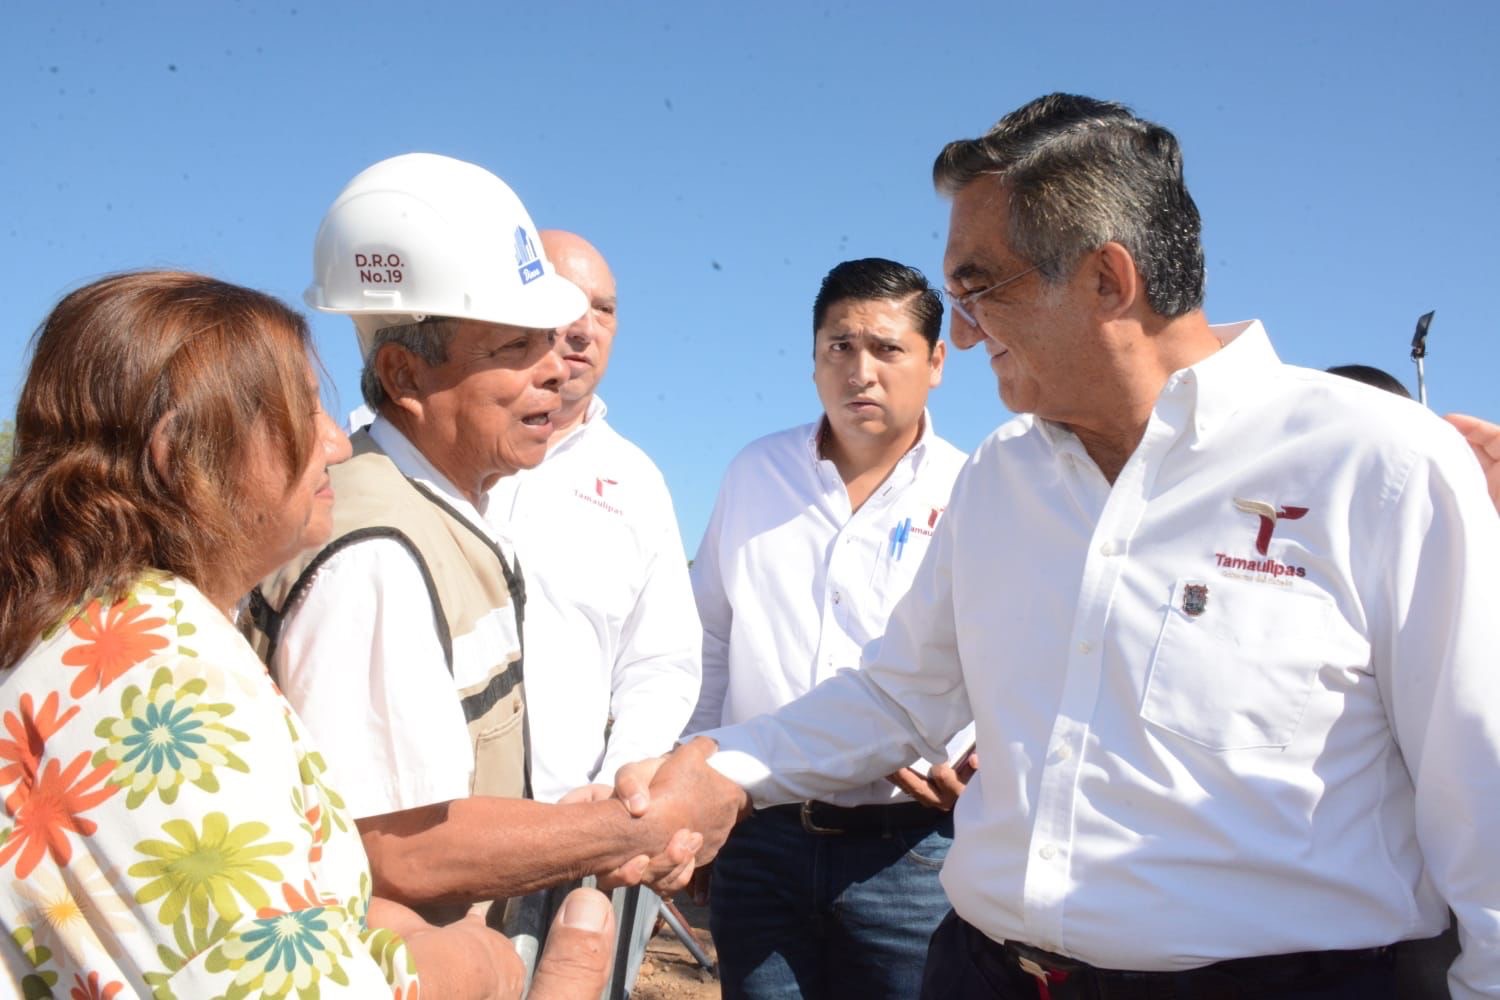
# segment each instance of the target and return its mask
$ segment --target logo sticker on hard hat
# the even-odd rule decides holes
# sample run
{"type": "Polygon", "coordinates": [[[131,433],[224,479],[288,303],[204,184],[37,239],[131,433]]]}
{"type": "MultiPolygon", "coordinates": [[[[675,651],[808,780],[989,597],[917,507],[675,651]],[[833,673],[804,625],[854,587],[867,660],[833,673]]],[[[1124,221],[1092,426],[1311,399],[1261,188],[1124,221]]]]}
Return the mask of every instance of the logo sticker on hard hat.
{"type": "Polygon", "coordinates": [[[515,233],[515,245],[518,273],[523,285],[543,275],[543,268],[533,241],[524,226],[517,226],[515,233]]]}

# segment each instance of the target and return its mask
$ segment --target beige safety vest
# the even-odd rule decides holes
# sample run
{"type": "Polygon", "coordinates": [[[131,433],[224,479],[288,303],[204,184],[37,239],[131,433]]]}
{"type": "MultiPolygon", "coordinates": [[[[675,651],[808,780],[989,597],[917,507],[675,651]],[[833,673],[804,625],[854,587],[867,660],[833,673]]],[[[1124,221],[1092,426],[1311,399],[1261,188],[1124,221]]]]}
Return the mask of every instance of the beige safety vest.
{"type": "MultiPolygon", "coordinates": [[[[386,538],[406,546],[421,572],[431,597],[431,623],[436,629],[451,673],[453,666],[453,640],[472,632],[479,620],[496,609],[512,607],[516,618],[517,649],[493,651],[494,661],[481,681],[458,692],[476,757],[470,794],[515,797],[530,797],[523,689],[523,650],[524,586],[518,565],[513,569],[497,546],[442,498],[423,485],[405,477],[364,429],[352,435],[353,458],[329,470],[335,493],[333,537],[323,548],[307,552],[268,577],[251,594],[246,633],[266,664],[271,664],[285,616],[315,583],[318,570],[335,552],[364,541],[386,538]]],[[[413,608],[416,628],[428,625],[427,613],[413,608]]]]}

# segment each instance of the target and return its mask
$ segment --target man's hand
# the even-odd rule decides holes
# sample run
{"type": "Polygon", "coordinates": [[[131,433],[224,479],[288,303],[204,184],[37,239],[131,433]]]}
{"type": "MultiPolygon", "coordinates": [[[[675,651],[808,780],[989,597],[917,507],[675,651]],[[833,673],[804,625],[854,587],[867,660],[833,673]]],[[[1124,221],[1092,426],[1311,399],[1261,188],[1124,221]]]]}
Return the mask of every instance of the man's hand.
{"type": "Polygon", "coordinates": [[[477,910],[455,923],[440,927],[430,925],[412,910],[390,900],[373,897],[366,917],[371,927],[387,928],[401,935],[411,953],[425,995],[460,1000],[521,1000],[523,995],[533,1000],[594,1000],[602,993],[610,971],[616,921],[609,899],[593,889],[577,889],[568,895],[553,922],[537,966],[530,993],[525,992],[525,969],[509,938],[487,927],[477,910]]]}
{"type": "Polygon", "coordinates": [[[655,776],[667,759],[665,755],[657,758],[651,758],[625,765],[617,771],[614,793],[625,805],[631,815],[638,818],[643,817],[647,811],[650,801],[649,787],[655,776]]]}
{"type": "Polygon", "coordinates": [[[559,805],[590,802],[608,800],[613,794],[613,789],[607,785],[594,783],[578,787],[563,795],[558,801],[559,805]]]}
{"type": "Polygon", "coordinates": [[[1462,433],[1472,448],[1484,472],[1490,497],[1500,512],[1500,425],[1463,414],[1446,414],[1445,419],[1462,433]]]}
{"type": "Polygon", "coordinates": [[[525,983],[525,967],[510,941],[504,936],[486,927],[484,918],[475,911],[455,923],[440,927],[429,924],[412,910],[391,900],[373,896],[367,914],[367,922],[372,927],[392,930],[401,936],[409,951],[425,994],[464,1000],[481,1000],[521,998],[525,983]]]}
{"type": "Polygon", "coordinates": [[[887,776],[888,780],[921,804],[930,808],[950,812],[978,766],[978,753],[971,750],[954,766],[943,764],[934,765],[925,776],[910,768],[903,768],[887,776]]]}
{"type": "Polygon", "coordinates": [[[697,906],[709,906],[711,899],[711,884],[713,867],[711,863],[698,867],[693,873],[689,887],[689,894],[692,901],[697,906]]]}
{"type": "MultiPolygon", "coordinates": [[[[665,898],[686,886],[693,875],[695,855],[702,845],[703,838],[691,830],[682,829],[675,832],[663,851],[655,856],[641,854],[610,872],[596,873],[599,889],[609,891],[616,887],[643,884],[665,898]]],[[[615,793],[610,786],[596,783],[579,787],[569,792],[558,801],[559,805],[609,800],[615,793]]]]}
{"type": "Polygon", "coordinates": [[[602,994],[610,973],[615,933],[615,918],[609,898],[595,890],[583,888],[570,892],[552,924],[535,972],[528,1000],[594,1000],[602,994]]]}
{"type": "Polygon", "coordinates": [[[700,736],[680,746],[666,757],[629,765],[617,771],[615,792],[633,815],[643,817],[651,813],[664,814],[675,825],[685,825],[703,835],[703,843],[695,858],[698,864],[705,864],[714,857],[738,819],[749,813],[750,801],[744,790],[709,767],[706,761],[718,749],[714,741],[700,736]]]}
{"type": "Polygon", "coordinates": [[[696,856],[701,852],[704,842],[703,835],[687,829],[681,829],[674,834],[665,851],[650,859],[640,878],[639,882],[663,898],[669,898],[689,883],[695,870],[696,856]]]}

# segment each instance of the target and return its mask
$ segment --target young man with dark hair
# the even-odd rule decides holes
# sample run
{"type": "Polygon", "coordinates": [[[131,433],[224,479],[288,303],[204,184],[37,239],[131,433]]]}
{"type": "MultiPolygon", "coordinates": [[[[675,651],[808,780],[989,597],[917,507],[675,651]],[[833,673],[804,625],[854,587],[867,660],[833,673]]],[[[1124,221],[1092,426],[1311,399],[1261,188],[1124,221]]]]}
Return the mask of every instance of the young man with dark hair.
{"type": "Polygon", "coordinates": [[[1399,379],[1382,369],[1364,364],[1346,364],[1333,366],[1326,369],[1328,373],[1341,376],[1399,396],[1408,399],[1412,398],[1410,392],[1399,379]]]}
{"type": "MultiPolygon", "coordinates": [[[[857,667],[862,649],[882,635],[891,608],[908,588],[944,510],[964,455],[934,433],[924,404],[943,374],[942,301],[918,271],[885,259],[865,259],[840,263],[825,278],[814,305],[814,379],[824,411],[817,421],[754,441],[731,463],[693,567],[694,589],[704,627],[703,691],[688,731],[739,722],[784,705],[841,669],[857,667]]],[[[952,836],[951,806],[968,774],[962,758],[972,736],[962,732],[951,741],[948,759],[961,765],[909,768],[826,797],[763,810],[737,830],[717,859],[712,876],[711,920],[726,997],[910,998],[918,988],[927,939],[948,908],[937,875],[952,836]]]]}

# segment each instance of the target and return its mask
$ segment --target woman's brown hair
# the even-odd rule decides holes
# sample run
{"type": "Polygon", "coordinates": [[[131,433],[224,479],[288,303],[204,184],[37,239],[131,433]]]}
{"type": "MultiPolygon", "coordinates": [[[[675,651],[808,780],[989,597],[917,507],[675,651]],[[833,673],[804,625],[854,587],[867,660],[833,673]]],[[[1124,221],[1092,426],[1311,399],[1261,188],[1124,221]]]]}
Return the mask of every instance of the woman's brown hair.
{"type": "Polygon", "coordinates": [[[0,667],[10,667],[47,630],[88,599],[117,600],[147,569],[165,570],[203,588],[237,580],[254,564],[248,524],[264,514],[245,509],[245,471],[256,434],[287,458],[287,487],[315,446],[313,424],[316,390],[308,381],[309,332],[301,315],[268,295],[198,275],[168,271],[144,271],[108,277],[77,290],[61,300],[33,337],[31,365],[17,405],[13,462],[0,483],[0,667]]]}

